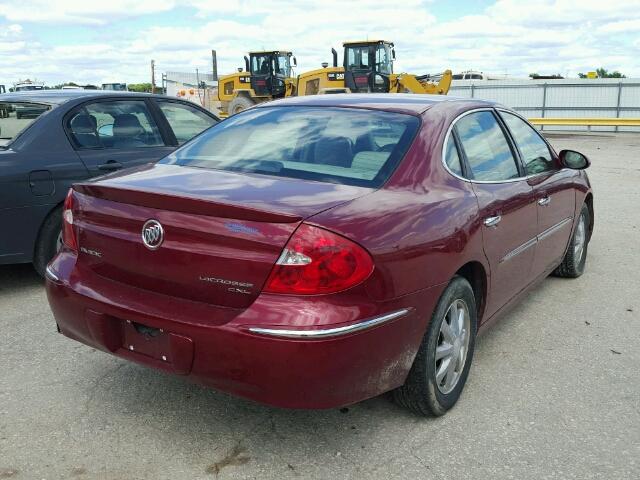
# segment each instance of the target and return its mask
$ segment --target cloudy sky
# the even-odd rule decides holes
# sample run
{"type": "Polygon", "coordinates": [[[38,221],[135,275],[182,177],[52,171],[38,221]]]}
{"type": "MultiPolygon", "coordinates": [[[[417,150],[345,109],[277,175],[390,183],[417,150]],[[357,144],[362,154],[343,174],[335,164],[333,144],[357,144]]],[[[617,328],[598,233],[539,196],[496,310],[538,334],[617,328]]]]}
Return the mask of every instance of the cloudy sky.
{"type": "Polygon", "coordinates": [[[181,0],[105,0],[96,2],[60,0],[0,0],[0,84],[10,85],[19,79],[36,78],[50,85],[67,81],[86,83],[149,81],[149,61],[155,59],[158,71],[210,71],[210,49],[217,49],[220,74],[229,73],[242,64],[242,57],[247,50],[279,48],[292,50],[298,59],[298,72],[317,67],[324,61],[330,61],[330,47],[340,50],[342,40],[380,38],[395,41],[397,57],[394,70],[422,74],[450,68],[455,71],[471,69],[522,77],[530,73],[559,73],[570,76],[602,66],[640,78],[640,0],[464,0],[454,1],[406,0],[399,2],[372,0],[181,0]]]}

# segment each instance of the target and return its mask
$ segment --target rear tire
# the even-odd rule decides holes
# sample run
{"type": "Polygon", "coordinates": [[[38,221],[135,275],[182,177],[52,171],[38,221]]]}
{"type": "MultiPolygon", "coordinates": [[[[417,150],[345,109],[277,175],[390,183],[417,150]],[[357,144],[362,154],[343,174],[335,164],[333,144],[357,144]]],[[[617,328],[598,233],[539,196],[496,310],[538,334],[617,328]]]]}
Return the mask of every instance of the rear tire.
{"type": "Polygon", "coordinates": [[[62,212],[62,208],[58,207],[51,212],[44,222],[41,228],[37,239],[34,254],[33,263],[35,270],[44,278],[46,267],[60,249],[61,245],[62,212]]]}
{"type": "Polygon", "coordinates": [[[464,277],[456,276],[451,281],[441,296],[433,313],[429,326],[420,346],[404,385],[393,391],[396,402],[420,415],[429,416],[440,416],[455,405],[460,396],[469,373],[474,350],[477,327],[476,304],[472,287],[464,277]],[[458,320],[459,325],[457,337],[451,333],[454,319],[458,320]],[[460,322],[460,312],[464,312],[465,318],[460,322]]]}
{"type": "Polygon", "coordinates": [[[249,98],[243,95],[240,96],[236,96],[230,103],[229,108],[229,114],[234,115],[251,107],[256,103],[249,98]]]}
{"type": "Polygon", "coordinates": [[[576,278],[582,275],[584,272],[586,261],[589,237],[590,217],[590,213],[587,204],[583,205],[567,251],[561,263],[553,272],[554,276],[569,278],[576,278]]]}

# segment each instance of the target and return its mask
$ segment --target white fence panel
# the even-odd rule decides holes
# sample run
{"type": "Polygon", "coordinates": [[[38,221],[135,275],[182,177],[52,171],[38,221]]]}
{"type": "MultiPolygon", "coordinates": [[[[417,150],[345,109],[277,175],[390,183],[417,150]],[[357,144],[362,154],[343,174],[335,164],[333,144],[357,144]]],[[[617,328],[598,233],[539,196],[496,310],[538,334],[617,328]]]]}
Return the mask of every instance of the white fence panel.
{"type": "MultiPolygon", "coordinates": [[[[640,118],[640,79],[590,79],[570,80],[513,80],[491,81],[454,81],[451,90],[450,95],[466,98],[474,98],[494,101],[510,107],[527,117],[566,118],[585,118],[589,117],[604,118],[640,118]]],[[[591,127],[592,131],[640,131],[640,127],[591,127]]],[[[548,126],[544,129],[557,130],[586,130],[590,127],[559,126],[548,126]]]]}

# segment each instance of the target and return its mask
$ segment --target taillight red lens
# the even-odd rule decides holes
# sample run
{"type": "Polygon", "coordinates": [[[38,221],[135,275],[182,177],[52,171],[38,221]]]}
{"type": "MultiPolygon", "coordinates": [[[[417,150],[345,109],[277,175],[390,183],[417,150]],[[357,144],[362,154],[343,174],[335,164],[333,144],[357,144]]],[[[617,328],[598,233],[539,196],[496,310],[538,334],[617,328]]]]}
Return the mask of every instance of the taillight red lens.
{"type": "Polygon", "coordinates": [[[333,293],[351,288],[368,278],[373,270],[373,262],[367,251],[355,243],[343,237],[318,227],[302,224],[296,231],[287,244],[269,277],[264,288],[264,292],[308,295],[333,293]]]}
{"type": "Polygon", "coordinates": [[[73,215],[74,201],[73,190],[70,189],[64,202],[62,217],[62,240],[65,245],[72,250],[77,251],[78,249],[77,241],[73,223],[74,220],[73,215]]]}

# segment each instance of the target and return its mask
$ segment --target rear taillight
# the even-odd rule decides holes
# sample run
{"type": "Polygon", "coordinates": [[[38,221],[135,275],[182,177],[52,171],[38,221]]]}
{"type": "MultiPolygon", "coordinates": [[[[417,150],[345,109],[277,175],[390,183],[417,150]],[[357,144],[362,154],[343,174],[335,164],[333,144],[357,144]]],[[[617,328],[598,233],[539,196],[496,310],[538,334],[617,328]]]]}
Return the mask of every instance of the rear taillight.
{"type": "Polygon", "coordinates": [[[73,189],[70,189],[64,202],[62,217],[63,217],[62,224],[62,241],[68,248],[74,251],[78,251],[78,246],[74,227],[73,223],[74,223],[73,213],[74,203],[73,189]]]}
{"type": "Polygon", "coordinates": [[[368,278],[373,270],[373,262],[367,251],[355,243],[343,237],[318,227],[302,224],[290,239],[278,260],[267,281],[264,292],[308,295],[333,293],[351,288],[368,278]]]}

